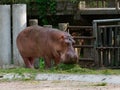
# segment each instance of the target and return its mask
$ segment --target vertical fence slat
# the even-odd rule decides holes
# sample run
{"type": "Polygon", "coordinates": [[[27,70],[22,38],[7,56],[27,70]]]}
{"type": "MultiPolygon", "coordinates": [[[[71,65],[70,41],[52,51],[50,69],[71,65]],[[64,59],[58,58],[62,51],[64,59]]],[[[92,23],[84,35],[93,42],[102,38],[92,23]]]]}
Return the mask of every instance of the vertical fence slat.
{"type": "Polygon", "coordinates": [[[96,66],[99,66],[99,64],[98,51],[97,52],[96,47],[98,47],[98,33],[97,29],[98,29],[97,23],[93,21],[93,36],[97,38],[96,39],[94,42],[94,51],[95,55],[94,53],[94,58],[96,66]]]}
{"type": "Polygon", "coordinates": [[[108,41],[109,46],[112,46],[112,28],[109,28],[108,35],[109,36],[108,41]]]}
{"type": "Polygon", "coordinates": [[[119,36],[120,34],[120,27],[119,23],[117,24],[114,23],[120,22],[120,18],[116,18],[118,19],[109,19],[97,20],[93,20],[93,29],[96,33],[97,32],[98,37],[96,38],[95,45],[97,49],[98,47],[97,52],[100,52],[99,50],[101,50],[101,53],[98,59],[100,60],[99,63],[102,64],[104,65],[102,66],[109,67],[110,65],[111,69],[113,67],[120,67],[120,44],[119,46],[120,42],[119,36]],[[97,40],[101,38],[99,37],[101,34],[102,40],[97,40]],[[111,24],[112,22],[115,24],[111,25],[109,25],[109,23],[111,24]],[[104,29],[102,34],[102,30],[100,30],[103,29],[104,29]],[[98,29],[98,28],[102,28],[101,29],[98,29]],[[98,46],[97,44],[98,42],[98,46]],[[103,64],[102,62],[103,60],[103,64]]]}
{"type": "Polygon", "coordinates": [[[102,44],[102,37],[103,39],[102,34],[102,30],[99,26],[98,28],[98,33],[97,31],[98,35],[98,46],[101,46],[102,44]]]}
{"type": "MultiPolygon", "coordinates": [[[[119,52],[118,54],[118,49],[116,49],[115,52],[115,64],[117,67],[119,63],[117,62],[119,61],[118,58],[119,52]]],[[[115,45],[117,48],[118,44],[117,38],[118,32],[118,27],[115,27],[115,45]]]]}

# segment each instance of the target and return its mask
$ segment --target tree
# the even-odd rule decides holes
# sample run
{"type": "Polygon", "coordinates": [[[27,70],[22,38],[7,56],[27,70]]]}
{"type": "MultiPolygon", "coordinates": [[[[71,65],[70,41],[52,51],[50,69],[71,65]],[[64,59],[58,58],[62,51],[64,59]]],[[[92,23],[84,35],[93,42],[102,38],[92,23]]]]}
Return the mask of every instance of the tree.
{"type": "Polygon", "coordinates": [[[56,12],[56,0],[36,0],[36,2],[38,5],[38,11],[39,17],[42,21],[43,24],[49,24],[49,23],[46,17],[49,15],[54,15],[56,12]]]}

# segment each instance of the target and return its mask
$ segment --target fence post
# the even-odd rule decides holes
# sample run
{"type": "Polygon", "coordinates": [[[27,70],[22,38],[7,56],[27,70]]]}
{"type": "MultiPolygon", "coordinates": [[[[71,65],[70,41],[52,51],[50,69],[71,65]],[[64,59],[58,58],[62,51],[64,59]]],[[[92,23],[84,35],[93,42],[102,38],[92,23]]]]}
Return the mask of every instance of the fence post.
{"type": "Polygon", "coordinates": [[[70,23],[59,23],[58,25],[60,30],[65,31],[66,31],[69,24],[70,23]]]}
{"type": "Polygon", "coordinates": [[[22,58],[21,57],[21,56],[18,51],[16,44],[16,39],[20,31],[21,32],[25,27],[26,29],[26,22],[27,24],[26,17],[26,4],[13,4],[12,7],[12,15],[13,19],[12,17],[13,32],[13,63],[16,65],[20,66],[24,66],[24,63],[22,58]]]}
{"type": "Polygon", "coordinates": [[[43,25],[43,27],[48,28],[52,28],[52,25],[43,25]]]}
{"type": "MultiPolygon", "coordinates": [[[[38,25],[38,20],[36,19],[30,19],[29,22],[30,27],[31,26],[36,25],[38,25]]],[[[40,67],[39,62],[40,64],[39,59],[40,58],[36,58],[34,62],[34,66],[36,69],[40,67]]]]}
{"type": "Polygon", "coordinates": [[[98,42],[97,29],[97,22],[93,21],[93,35],[96,39],[94,42],[94,51],[95,53],[94,58],[96,66],[96,67],[100,67],[99,66],[98,53],[98,51],[96,49],[97,45],[98,47],[98,42]]]}
{"type": "Polygon", "coordinates": [[[10,5],[0,5],[0,66],[3,67],[5,65],[10,65],[11,63],[11,33],[10,29],[11,31],[10,20],[10,5]]]}
{"type": "Polygon", "coordinates": [[[29,20],[29,24],[30,26],[34,25],[38,25],[38,20],[36,19],[31,19],[29,20]]]}

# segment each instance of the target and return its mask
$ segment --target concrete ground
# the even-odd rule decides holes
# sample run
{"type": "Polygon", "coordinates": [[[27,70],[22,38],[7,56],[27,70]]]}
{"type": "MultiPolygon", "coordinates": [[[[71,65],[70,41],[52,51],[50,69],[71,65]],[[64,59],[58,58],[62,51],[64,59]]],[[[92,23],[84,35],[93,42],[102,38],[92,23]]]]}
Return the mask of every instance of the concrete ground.
{"type": "Polygon", "coordinates": [[[0,90],[120,90],[120,76],[118,75],[84,75],[68,74],[37,74],[33,80],[29,80],[29,78],[32,76],[29,74],[25,74],[25,78],[27,79],[20,80],[16,80],[14,79],[21,78],[21,76],[20,75],[10,74],[4,74],[6,75],[1,75],[0,80],[0,90]],[[6,80],[7,78],[7,82],[6,80]]]}
{"type": "Polygon", "coordinates": [[[120,90],[120,85],[112,84],[108,84],[104,86],[97,86],[98,83],[90,83],[86,82],[74,81],[68,81],[70,80],[64,81],[59,81],[51,80],[49,81],[16,81],[4,82],[0,82],[0,90],[120,90]]]}

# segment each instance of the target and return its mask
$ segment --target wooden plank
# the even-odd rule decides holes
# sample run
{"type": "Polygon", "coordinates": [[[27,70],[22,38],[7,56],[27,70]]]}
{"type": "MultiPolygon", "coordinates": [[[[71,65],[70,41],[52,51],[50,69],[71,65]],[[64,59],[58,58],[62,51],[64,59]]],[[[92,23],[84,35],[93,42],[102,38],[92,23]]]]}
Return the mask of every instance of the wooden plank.
{"type": "Polygon", "coordinates": [[[114,44],[115,42],[114,46],[117,46],[117,27],[115,27],[114,30],[114,44]]]}
{"type": "Polygon", "coordinates": [[[103,28],[103,46],[107,46],[107,32],[106,28],[103,28]]]}
{"type": "Polygon", "coordinates": [[[102,67],[103,65],[102,55],[102,51],[100,50],[98,50],[98,56],[99,66],[102,67]]]}
{"type": "Polygon", "coordinates": [[[77,36],[73,37],[73,39],[95,39],[95,37],[91,36],[77,36]]]}
{"type": "Polygon", "coordinates": [[[110,66],[113,66],[114,56],[114,50],[112,49],[110,49],[110,66]]]}
{"type": "Polygon", "coordinates": [[[112,46],[112,37],[113,39],[112,32],[112,28],[109,28],[108,35],[108,45],[111,46],[112,46]]]}
{"type": "Polygon", "coordinates": [[[116,47],[112,46],[113,47],[109,47],[105,46],[107,47],[96,47],[96,49],[120,49],[120,47],[116,47]]]}
{"type": "Polygon", "coordinates": [[[113,69],[120,69],[120,66],[110,66],[106,68],[113,69]]]}
{"type": "Polygon", "coordinates": [[[104,10],[102,11],[107,10],[115,10],[117,8],[83,8],[80,10],[94,10],[92,11],[96,10],[94,11],[99,10],[104,10]]]}
{"type": "Polygon", "coordinates": [[[105,66],[109,66],[109,49],[105,50],[105,56],[106,54],[105,61],[105,66]]]}
{"type": "Polygon", "coordinates": [[[92,58],[79,58],[80,61],[94,61],[94,59],[92,58]]]}
{"type": "Polygon", "coordinates": [[[97,30],[98,38],[97,36],[98,39],[97,44],[98,42],[98,47],[101,46],[103,46],[103,40],[102,42],[103,35],[102,37],[103,33],[102,31],[103,29],[99,27],[98,28],[98,32],[97,30]]]}
{"type": "Polygon", "coordinates": [[[72,45],[76,48],[94,48],[94,46],[92,45],[72,45]]]}
{"type": "Polygon", "coordinates": [[[98,28],[109,28],[116,27],[120,27],[120,25],[101,25],[103,26],[98,26],[98,28]]]}
{"type": "MultiPolygon", "coordinates": [[[[119,54],[118,50],[120,50],[118,49],[116,50],[115,51],[115,65],[118,66],[119,64],[119,57],[118,59],[119,54]]],[[[115,27],[115,46],[118,46],[118,40],[117,42],[118,38],[117,36],[118,34],[118,27],[115,27]]]]}
{"type": "Polygon", "coordinates": [[[92,29],[94,27],[90,26],[68,26],[68,29],[88,29],[88,28],[92,29]]]}
{"type": "Polygon", "coordinates": [[[105,50],[103,50],[103,65],[106,66],[107,66],[107,51],[105,50]]]}
{"type": "Polygon", "coordinates": [[[107,15],[112,14],[118,14],[119,11],[120,13],[120,9],[118,10],[115,9],[117,8],[83,8],[85,9],[80,9],[80,14],[83,15],[90,15],[94,14],[94,15],[107,14],[107,15]]]}

